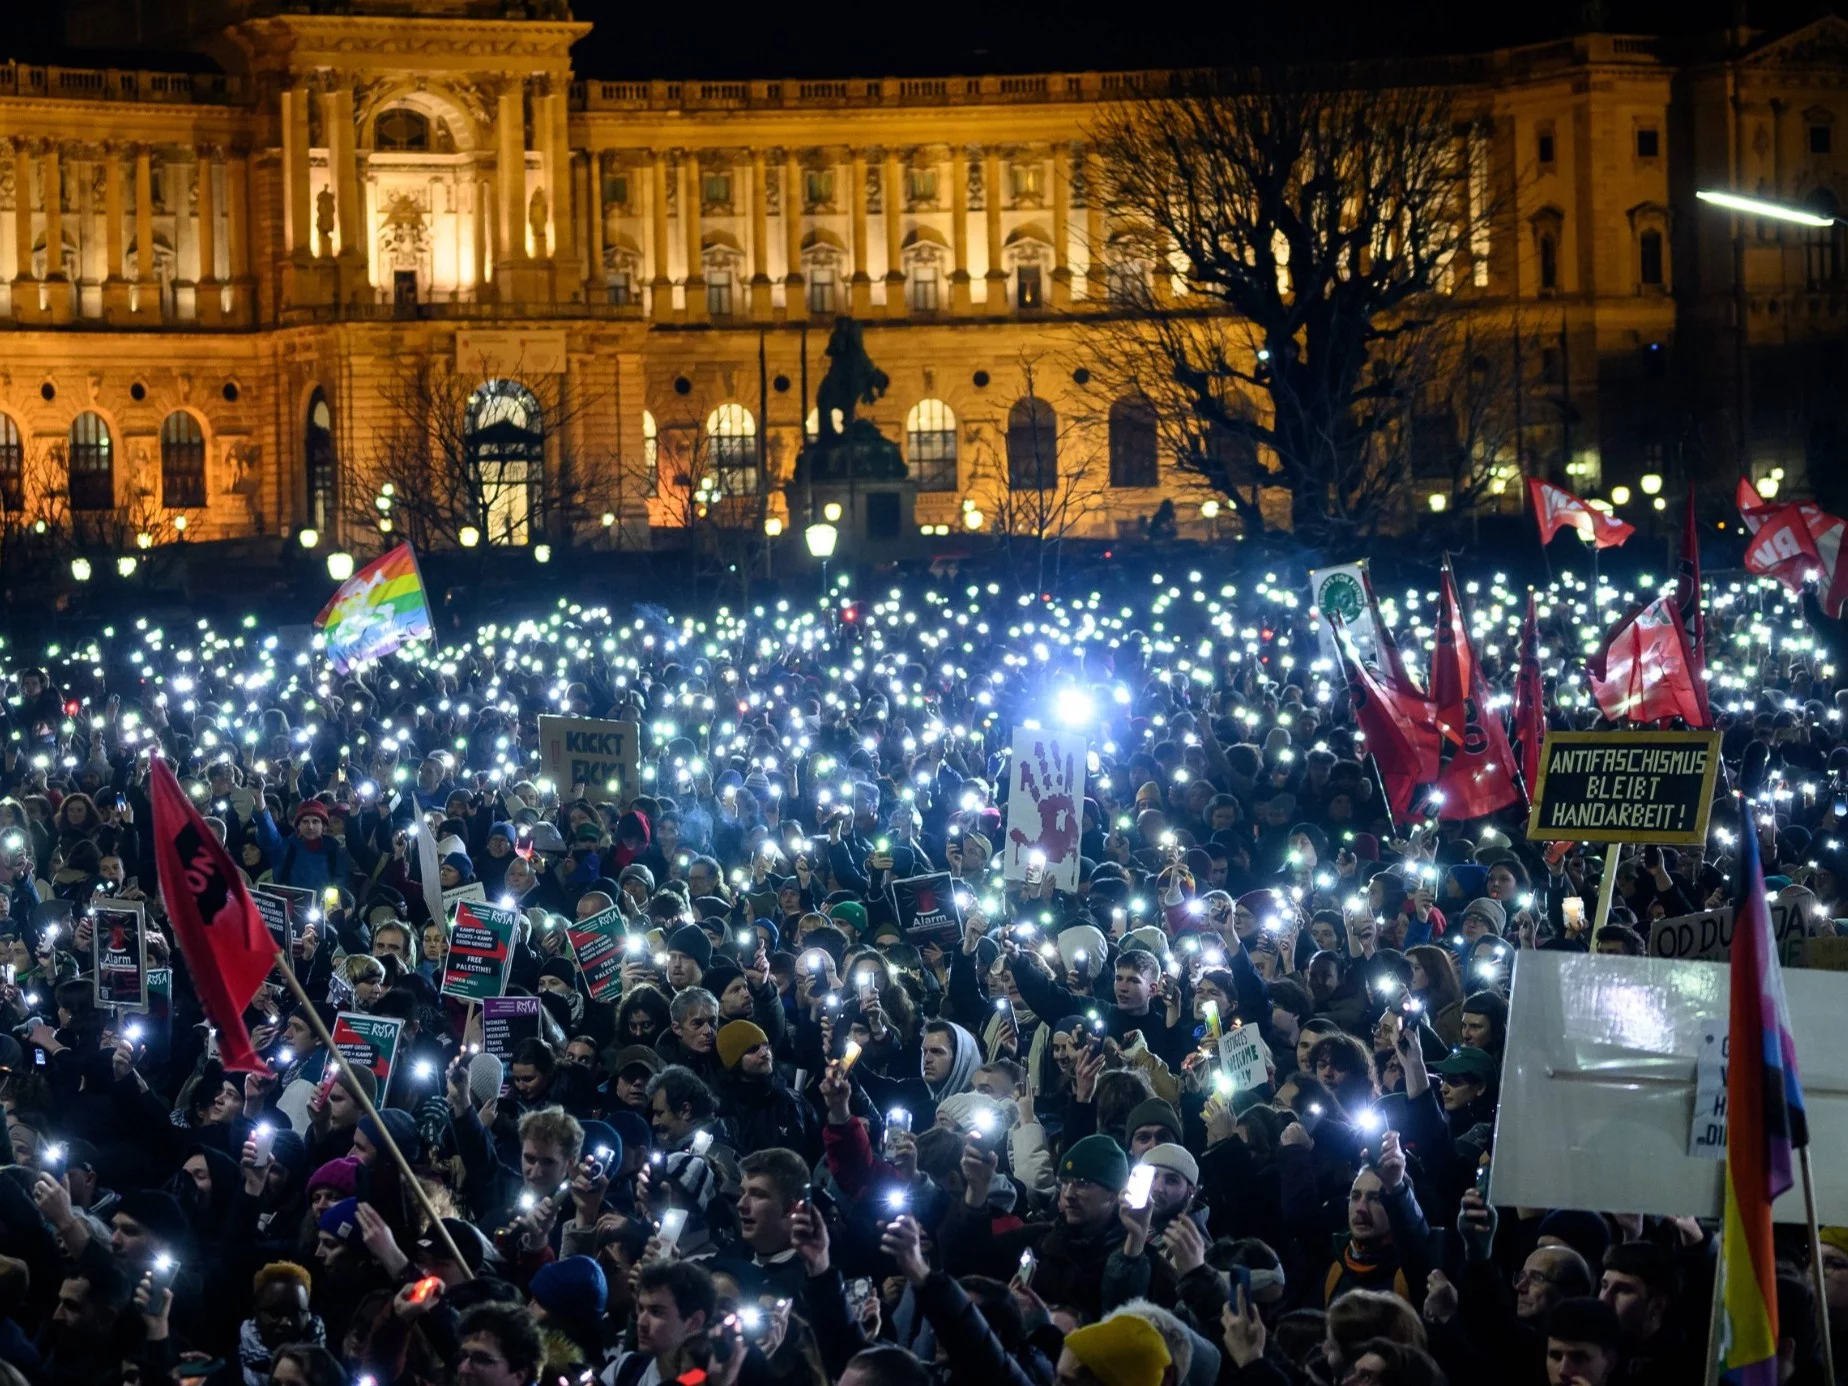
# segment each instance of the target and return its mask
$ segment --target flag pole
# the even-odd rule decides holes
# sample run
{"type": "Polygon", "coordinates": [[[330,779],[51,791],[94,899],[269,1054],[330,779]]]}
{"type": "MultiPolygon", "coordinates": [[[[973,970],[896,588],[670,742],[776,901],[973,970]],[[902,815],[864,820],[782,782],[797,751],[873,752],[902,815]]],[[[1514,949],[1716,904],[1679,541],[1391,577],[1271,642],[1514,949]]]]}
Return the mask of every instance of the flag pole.
{"type": "Polygon", "coordinates": [[[472,1280],[474,1276],[424,1189],[381,1117],[372,1100],[358,1082],[348,1061],[326,1028],[283,952],[279,949],[275,957],[284,979],[297,1001],[303,1015],[345,1078],[347,1087],[359,1101],[429,1222],[431,1232],[439,1240],[466,1280],[472,1280]]]}
{"type": "Polygon", "coordinates": [[[1804,1196],[1811,1262],[1811,1279],[1816,1301],[1826,1385],[1835,1386],[1837,1379],[1834,1365],[1832,1335],[1827,1308],[1827,1289],[1822,1261],[1819,1221],[1813,1176],[1810,1146],[1808,1142],[1796,1148],[1804,1196]]]}
{"type": "Polygon", "coordinates": [[[1614,898],[1620,854],[1622,844],[1614,842],[1607,844],[1595,915],[1590,930],[1590,942],[1595,945],[1597,931],[1607,923],[1614,898]]]}

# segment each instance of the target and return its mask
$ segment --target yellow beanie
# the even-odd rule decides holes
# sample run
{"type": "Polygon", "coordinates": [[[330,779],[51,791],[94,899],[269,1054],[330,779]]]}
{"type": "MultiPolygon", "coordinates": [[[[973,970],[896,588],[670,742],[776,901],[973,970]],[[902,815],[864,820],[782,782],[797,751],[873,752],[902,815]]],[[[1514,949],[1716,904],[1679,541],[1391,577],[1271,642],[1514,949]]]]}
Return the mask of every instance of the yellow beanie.
{"type": "Polygon", "coordinates": [[[1848,1255],[1848,1227],[1834,1226],[1823,1226],[1819,1229],[1821,1242],[1848,1255]]]}
{"type": "Polygon", "coordinates": [[[743,1055],[753,1048],[769,1042],[764,1030],[751,1021],[743,1020],[733,1020],[720,1027],[716,1037],[716,1047],[723,1066],[727,1069],[736,1068],[743,1055]]]}
{"type": "Polygon", "coordinates": [[[1163,1337],[1146,1320],[1126,1314],[1077,1330],[1065,1337],[1062,1345],[1105,1386],[1160,1386],[1164,1372],[1172,1361],[1163,1337]]]}

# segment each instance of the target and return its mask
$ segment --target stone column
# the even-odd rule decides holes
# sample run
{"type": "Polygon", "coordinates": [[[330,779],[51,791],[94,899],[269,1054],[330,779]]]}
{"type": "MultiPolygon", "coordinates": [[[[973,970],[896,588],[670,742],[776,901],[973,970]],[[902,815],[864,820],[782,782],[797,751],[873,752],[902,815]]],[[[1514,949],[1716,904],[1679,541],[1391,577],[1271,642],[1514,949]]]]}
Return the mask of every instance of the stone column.
{"type": "Polygon", "coordinates": [[[769,266],[767,197],[768,179],[767,165],[763,150],[752,149],[750,156],[750,182],[752,209],[750,250],[752,262],[750,305],[752,317],[759,321],[768,321],[772,315],[771,281],[768,271],[769,266]]]}
{"type": "Polygon", "coordinates": [[[198,244],[199,268],[195,316],[202,324],[218,323],[223,317],[217,270],[217,202],[215,188],[216,149],[201,147],[196,165],[198,181],[198,244]]]}
{"type": "Polygon", "coordinates": [[[551,152],[552,217],[553,233],[552,253],[559,266],[556,295],[562,301],[581,291],[583,272],[578,258],[577,209],[579,202],[571,173],[573,164],[568,129],[568,101],[561,79],[555,79],[552,90],[545,96],[544,107],[547,113],[548,148],[551,152]]]}
{"type": "Polygon", "coordinates": [[[783,182],[781,203],[786,257],[785,292],[786,318],[799,318],[807,315],[805,292],[805,277],[802,272],[802,227],[803,191],[800,167],[796,151],[786,149],[783,164],[783,182]]]}
{"type": "Polygon", "coordinates": [[[67,283],[62,257],[62,183],[61,152],[57,142],[53,140],[45,142],[41,160],[41,169],[46,251],[46,282],[59,284],[67,283]]]}
{"type": "Polygon", "coordinates": [[[158,318],[160,314],[159,293],[154,264],[151,147],[142,143],[136,147],[135,241],[137,246],[136,301],[136,316],[144,318],[158,318]]]}
{"type": "Polygon", "coordinates": [[[656,321],[672,319],[673,310],[668,208],[668,174],[667,161],[661,151],[653,151],[650,164],[652,241],[651,249],[654,266],[651,288],[652,294],[651,315],[656,321]]]}
{"type": "Polygon", "coordinates": [[[1108,278],[1106,232],[1100,186],[1101,169],[1095,153],[1087,149],[1085,156],[1086,237],[1088,244],[1086,298],[1102,304],[1108,300],[1108,278]]]}
{"type": "MultiPolygon", "coordinates": [[[[122,195],[122,166],[120,146],[110,142],[104,146],[104,218],[106,270],[105,275],[105,315],[109,313],[110,287],[126,283],[124,220],[124,205],[122,195]]],[[[121,297],[121,307],[126,309],[128,300],[125,291],[121,297]]]]}
{"type": "Polygon", "coordinates": [[[524,149],[524,93],[516,88],[499,96],[497,126],[497,194],[498,212],[496,260],[503,265],[526,260],[526,211],[524,149]]]}
{"type": "Polygon", "coordinates": [[[1051,292],[1053,306],[1061,308],[1070,306],[1072,275],[1069,260],[1070,169],[1070,147],[1057,142],[1052,149],[1053,177],[1053,224],[1052,228],[1054,257],[1051,292]]]}
{"type": "Polygon", "coordinates": [[[954,312],[965,313],[971,308],[971,292],[968,262],[968,230],[967,155],[963,146],[958,145],[953,148],[951,161],[952,195],[952,236],[953,268],[951,278],[951,307],[954,312]]]}
{"type": "Polygon", "coordinates": [[[281,118],[283,141],[283,182],[285,250],[299,261],[314,255],[312,200],[309,175],[309,150],[308,91],[305,85],[298,84],[281,95],[281,118]]]}
{"type": "Polygon", "coordinates": [[[231,289],[228,319],[242,325],[248,323],[254,286],[250,272],[248,222],[248,152],[238,148],[226,159],[227,258],[231,289]]]}
{"type": "Polygon", "coordinates": [[[602,156],[594,151],[586,155],[583,205],[586,213],[588,278],[596,302],[607,302],[607,278],[605,266],[605,251],[602,183],[602,156]]]}
{"type": "Polygon", "coordinates": [[[868,270],[868,213],[866,191],[867,164],[864,151],[856,148],[850,151],[849,160],[852,258],[853,264],[851,279],[851,310],[856,317],[867,317],[871,308],[871,279],[868,270]]]}
{"type": "Polygon", "coordinates": [[[1008,312],[1006,274],[1002,263],[1001,178],[999,152],[991,146],[985,151],[983,168],[986,254],[987,264],[985,276],[987,295],[985,309],[990,316],[1008,312]]]}
{"type": "Polygon", "coordinates": [[[704,321],[708,317],[702,251],[703,226],[702,222],[703,174],[699,151],[689,150],[682,160],[679,194],[683,235],[683,248],[687,269],[684,281],[685,315],[689,321],[704,321]]]}
{"type": "Polygon", "coordinates": [[[906,278],[902,265],[902,210],[904,203],[899,159],[896,149],[887,147],[882,172],[882,212],[885,237],[885,267],[886,311],[888,316],[903,317],[907,310],[905,291],[906,278]]]}

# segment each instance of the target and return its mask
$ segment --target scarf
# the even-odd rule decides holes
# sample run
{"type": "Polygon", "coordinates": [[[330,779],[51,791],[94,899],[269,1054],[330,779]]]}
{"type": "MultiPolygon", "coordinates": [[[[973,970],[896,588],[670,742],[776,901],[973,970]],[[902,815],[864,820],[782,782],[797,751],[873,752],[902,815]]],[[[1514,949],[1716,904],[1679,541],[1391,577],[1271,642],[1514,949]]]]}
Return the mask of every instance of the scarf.
{"type": "MultiPolygon", "coordinates": [[[[262,1343],[254,1318],[243,1321],[239,1329],[238,1355],[244,1386],[267,1386],[274,1352],[262,1343]]],[[[298,1341],[325,1346],[325,1327],[319,1316],[311,1315],[307,1331],[298,1341]]]]}

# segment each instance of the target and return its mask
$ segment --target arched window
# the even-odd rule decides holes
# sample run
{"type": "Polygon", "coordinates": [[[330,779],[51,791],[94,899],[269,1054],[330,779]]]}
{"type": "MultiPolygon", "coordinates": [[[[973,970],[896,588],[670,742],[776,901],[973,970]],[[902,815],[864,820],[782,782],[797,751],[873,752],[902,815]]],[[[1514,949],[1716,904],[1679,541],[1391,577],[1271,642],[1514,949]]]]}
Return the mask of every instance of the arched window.
{"type": "Polygon", "coordinates": [[[469,399],[465,445],[472,501],[485,522],[485,538],[492,544],[525,544],[532,538],[531,528],[543,480],[544,438],[542,411],[535,396],[520,382],[502,379],[485,382],[469,399]]]}
{"type": "MultiPolygon", "coordinates": [[[[818,441],[820,437],[820,418],[818,408],[811,408],[805,421],[805,437],[810,442],[818,441]]],[[[845,427],[845,412],[837,407],[830,410],[832,430],[835,434],[843,434],[845,427]]]]}
{"type": "Polygon", "coordinates": [[[1050,405],[1036,397],[1028,396],[1015,402],[1008,414],[1007,453],[1010,489],[1019,490],[1050,490],[1056,488],[1058,475],[1057,444],[1057,417],[1050,405]]]}
{"type": "Polygon", "coordinates": [[[324,535],[331,534],[335,524],[337,493],[336,486],[337,470],[331,411],[323,393],[317,388],[310,400],[304,438],[304,459],[306,486],[306,504],[305,527],[314,529],[324,535]]]}
{"type": "Polygon", "coordinates": [[[726,403],[709,413],[705,426],[710,452],[711,473],[720,495],[734,495],[755,492],[757,484],[757,447],[755,418],[748,409],[736,403],[726,403]]]}
{"type": "Polygon", "coordinates": [[[953,413],[947,404],[937,399],[924,399],[914,405],[907,416],[906,431],[906,452],[912,476],[920,491],[955,491],[958,483],[956,423],[953,413]]]}
{"type": "Polygon", "coordinates": [[[1659,287],[1664,284],[1663,240],[1661,232],[1652,228],[1642,232],[1639,238],[1639,279],[1644,286],[1659,287]]]}
{"type": "Polygon", "coordinates": [[[374,125],[374,149],[381,152],[421,152],[430,149],[430,121],[421,113],[407,107],[394,107],[380,113],[374,125]]]}
{"type": "Polygon", "coordinates": [[[206,505],[205,438],[200,425],[193,415],[184,411],[174,411],[163,422],[160,435],[161,453],[162,505],[170,509],[197,509],[206,505]]]}
{"type": "Polygon", "coordinates": [[[70,427],[68,456],[69,498],[73,511],[110,511],[115,507],[112,440],[107,424],[94,412],[87,411],[78,415],[70,427]]]}
{"type": "Polygon", "coordinates": [[[1111,406],[1108,417],[1109,474],[1110,486],[1118,488],[1150,488],[1159,484],[1156,413],[1146,398],[1132,395],[1118,399],[1111,406]]]}
{"type": "Polygon", "coordinates": [[[22,439],[15,421],[9,416],[0,413],[0,507],[9,512],[16,512],[24,509],[24,457],[22,439]]]}
{"type": "Polygon", "coordinates": [[[648,497],[657,496],[659,487],[659,444],[658,426],[651,411],[644,410],[642,414],[643,459],[646,476],[644,494],[648,497]]]}

